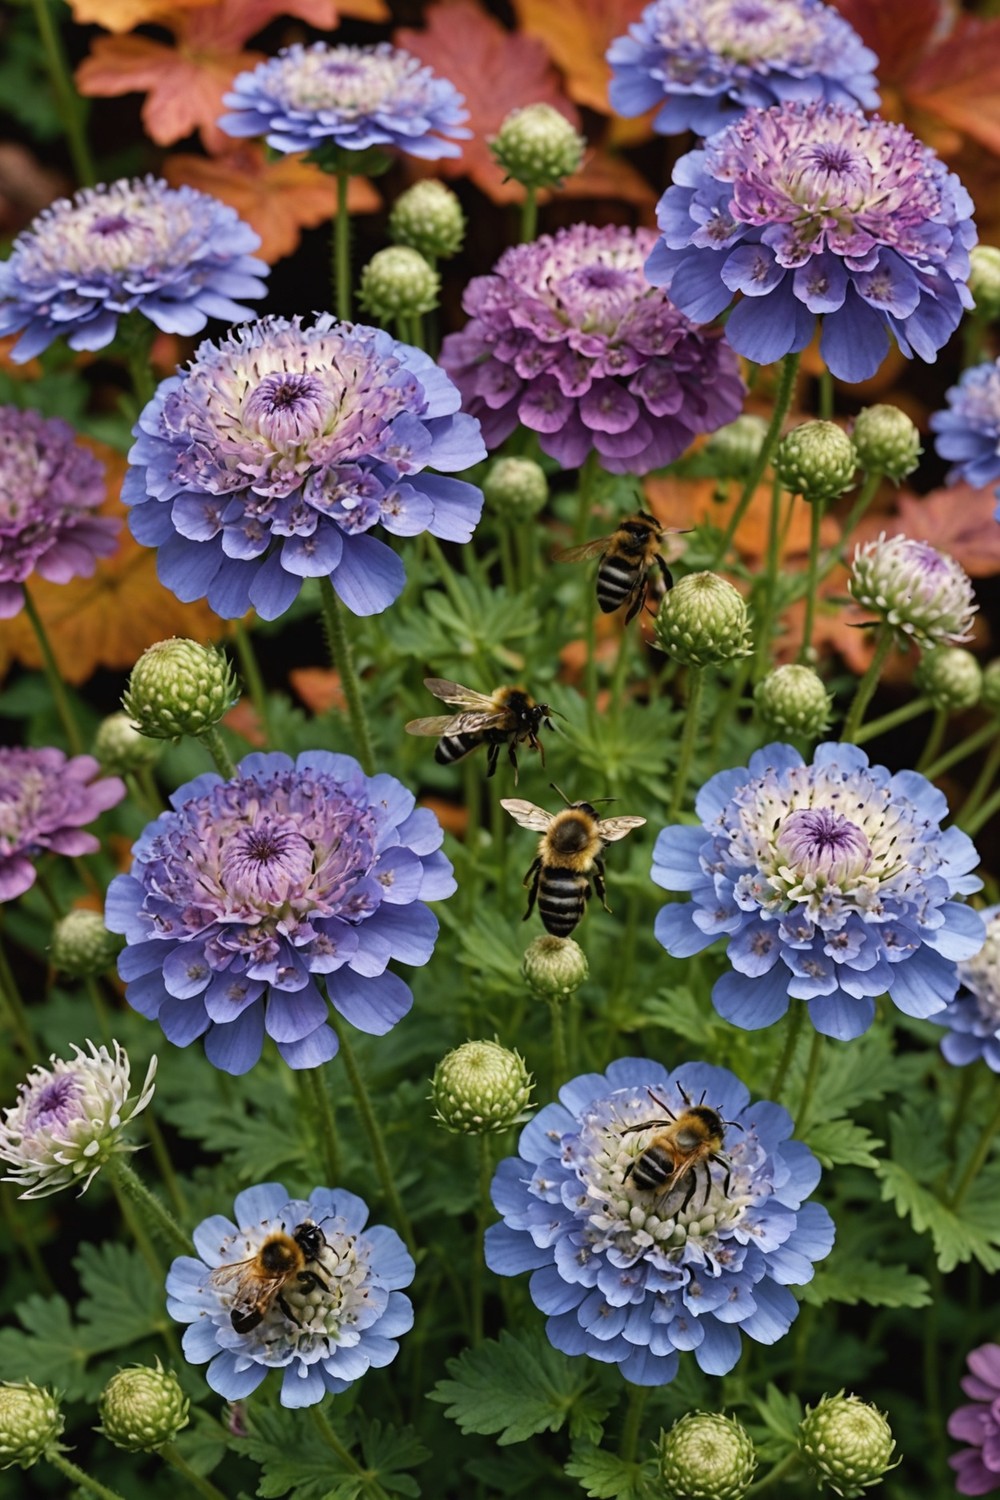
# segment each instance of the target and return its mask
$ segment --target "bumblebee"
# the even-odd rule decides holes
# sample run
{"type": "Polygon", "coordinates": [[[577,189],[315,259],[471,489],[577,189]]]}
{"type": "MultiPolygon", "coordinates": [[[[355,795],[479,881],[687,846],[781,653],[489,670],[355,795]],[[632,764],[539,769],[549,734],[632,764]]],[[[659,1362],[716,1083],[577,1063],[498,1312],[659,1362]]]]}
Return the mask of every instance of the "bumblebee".
{"type": "Polygon", "coordinates": [[[501,799],[501,805],[521,827],[542,833],[537,854],[522,883],[530,889],[524,921],[530,917],[537,898],[540,917],[547,931],[556,936],[567,937],[582,919],[591,893],[591,881],[606,911],[611,912],[606,900],[605,875],[602,855],[607,844],[620,840],[633,830],[645,824],[646,818],[630,816],[601,819],[590,802],[570,802],[561,789],[551,784],[568,806],[554,814],[521,799],[501,799]]]}
{"type": "Polygon", "coordinates": [[[667,530],[652,516],[640,511],[626,517],[612,534],[571,548],[556,554],[556,561],[573,562],[600,556],[596,582],[598,605],[602,612],[610,613],[627,603],[626,625],[634,618],[643,603],[648,573],[654,564],[659,567],[667,591],[673,586],[673,577],[658,549],[667,530]]]}
{"type": "Polygon", "coordinates": [[[307,1291],[318,1287],[329,1291],[328,1283],[317,1271],[309,1269],[309,1262],[316,1260],[324,1248],[329,1248],[321,1229],[314,1221],[306,1219],[289,1234],[282,1229],[269,1234],[251,1258],[214,1268],[209,1279],[216,1289],[232,1288],[231,1324],[239,1334],[248,1333],[259,1325],[275,1302],[290,1322],[299,1322],[283,1297],[284,1289],[294,1282],[300,1290],[307,1291]]]}
{"type": "Polygon", "coordinates": [[[631,1178],[635,1187],[667,1198],[679,1184],[688,1179],[686,1192],[677,1212],[683,1212],[691,1201],[697,1186],[700,1172],[704,1173],[704,1204],[708,1202],[712,1181],[709,1162],[719,1162],[724,1168],[723,1192],[728,1194],[731,1175],[729,1159],[722,1151],[727,1126],[743,1129],[739,1122],[725,1121],[715,1109],[704,1104],[704,1095],[697,1105],[681,1087],[685,1108],[678,1116],[652,1090],[648,1090],[651,1099],[664,1112],[665,1118],[654,1118],[626,1128],[621,1135],[651,1130],[658,1131],[624,1172],[624,1180],[631,1178]]]}
{"type": "Polygon", "coordinates": [[[516,786],[518,779],[517,746],[523,743],[538,750],[544,767],[544,749],[537,735],[541,726],[554,731],[550,716],[553,711],[548,704],[538,703],[521,687],[501,687],[486,695],[447,680],[428,677],[423,683],[434,696],[463,710],[457,714],[416,719],[406,724],[406,731],[413,735],[440,735],[434,758],[439,764],[448,765],[468,755],[481,744],[487,745],[487,776],[494,775],[502,747],[506,744],[516,786]]]}

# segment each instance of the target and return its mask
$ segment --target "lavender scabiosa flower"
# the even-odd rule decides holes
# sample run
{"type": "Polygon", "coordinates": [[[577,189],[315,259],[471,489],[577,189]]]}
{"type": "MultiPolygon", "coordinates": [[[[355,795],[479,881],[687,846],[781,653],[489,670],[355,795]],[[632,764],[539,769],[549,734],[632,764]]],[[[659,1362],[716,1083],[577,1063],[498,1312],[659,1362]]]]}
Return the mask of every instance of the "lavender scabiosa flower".
{"type": "Polygon", "coordinates": [[[940,456],[954,462],[947,476],[949,483],[965,482],[978,488],[987,486],[1000,478],[1000,359],[974,366],[964,371],[958,383],[946,393],[947,409],[932,414],[929,425],[936,434],[935,446],[940,456]]]}
{"type": "Polygon", "coordinates": [[[662,237],[646,264],[649,281],[668,290],[677,307],[698,322],[710,321],[742,293],[726,324],[726,338],[739,353],[765,364],[806,348],[818,317],[822,317],[821,353],[831,373],[853,383],[874,375],[888,351],[891,333],[903,354],[932,362],[972,302],[968,289],[969,249],[975,242],[972,200],[955,175],[902,125],[871,118],[837,104],[786,102],[766,110],[754,110],[681,159],[657,211],[662,237]]]}
{"type": "Polygon", "coordinates": [[[854,599],[893,629],[904,643],[911,639],[925,649],[958,645],[970,639],[977,606],[971,581],[959,563],[930,544],[898,534],[888,539],[882,532],[878,538],[857,546],[849,577],[849,588],[854,599]]]}
{"type": "Polygon", "coordinates": [[[626,117],[636,116],[660,104],[652,128],[666,135],[690,130],[708,137],[752,108],[765,108],[785,100],[812,100],[874,110],[879,101],[874,72],[878,60],[845,19],[821,0],[707,0],[695,7],[683,0],[655,0],[629,29],[629,35],[615,39],[606,55],[613,72],[608,94],[613,110],[626,117]]]}
{"type": "Polygon", "coordinates": [[[959,992],[944,1011],[934,1017],[934,1021],[951,1028],[940,1044],[943,1055],[952,1065],[963,1066],[982,1058],[993,1072],[1000,1073],[1000,905],[994,905],[980,912],[986,928],[986,939],[978,953],[958,964],[959,992]]]}
{"type": "Polygon", "coordinates": [[[495,448],[521,423],[537,432],[542,449],[566,467],[577,467],[594,451],[605,469],[615,473],[644,473],[677,459],[697,434],[713,431],[737,417],[745,394],[735,357],[719,333],[699,330],[647,281],[642,268],[656,241],[653,230],[579,224],[505,251],[492,274],[472,279],[462,303],[471,320],[463,330],[444,339],[440,361],[462,391],[465,407],[480,420],[488,448],[495,448]]]}
{"type": "Polygon", "coordinates": [[[250,71],[239,74],[223,101],[231,111],[219,119],[221,129],[235,138],[264,136],[268,145],[280,152],[316,151],[331,147],[352,153],[386,145],[414,157],[429,160],[462,155],[457,140],[471,139],[463,97],[449,81],[437,77],[408,53],[387,43],[366,47],[320,43],[292,45],[250,71]]]}
{"type": "Polygon", "coordinates": [[[50,1056],[50,1067],[35,1066],[20,1086],[17,1104],[5,1110],[0,1129],[0,1159],[14,1169],[3,1179],[26,1189],[18,1195],[27,1199],[44,1197],[74,1184],[83,1192],[112,1155],[138,1149],[122,1139],[125,1128],[153,1097],[157,1058],[153,1055],[139,1093],[130,1093],[130,1062],[127,1054],[117,1041],[112,1042],[113,1053],[88,1041],[89,1053],[72,1043],[75,1056],[69,1061],[50,1056]]]}
{"type": "Polygon", "coordinates": [[[29,890],[37,875],[32,860],[45,851],[72,856],[96,851],[100,846],[97,838],[82,828],[126,796],[125,783],[118,777],[100,777],[100,765],[93,756],[83,755],[69,758],[57,748],[0,747],[0,902],[11,900],[29,890]]]}
{"type": "Polygon", "coordinates": [[[969,874],[979,859],[970,838],[955,827],[939,828],[948,810],[945,796],[919,773],[869,765],[867,755],[854,745],[828,742],[817,747],[811,766],[789,745],[774,742],[751,756],[748,767],[722,771],[703,785],[695,803],[701,826],[671,826],[662,831],[654,848],[653,879],[668,890],[691,890],[692,900],[661,907],[654,929],[659,942],[675,957],[691,957],[725,935],[730,969],[715,984],[712,1000],[720,1016],[748,1030],[769,1026],[785,1014],[790,1000],[804,1000],[815,1030],[839,1039],[855,1038],[871,1026],[875,997],[885,992],[904,1014],[926,1018],[942,1011],[959,986],[956,963],[972,957],[982,945],[985,929],[980,915],[955,897],[978,890],[982,881],[969,874]]]}
{"type": "Polygon", "coordinates": [[[947,1429],[950,1436],[961,1442],[972,1444],[949,1457],[948,1463],[956,1472],[956,1491],[965,1495],[988,1494],[1000,1487],[1000,1345],[989,1343],[972,1350],[967,1357],[968,1374],[961,1379],[962,1390],[973,1402],[955,1410],[948,1419],[947,1429]]]}
{"type": "Polygon", "coordinates": [[[233,1221],[213,1214],[196,1228],[193,1238],[199,1258],[184,1256],[174,1259],[167,1277],[168,1312],[186,1326],[182,1351],[193,1365],[209,1362],[205,1377],[210,1387],[230,1401],[244,1399],[260,1385],[270,1369],[282,1370],[280,1401],[286,1407],[307,1407],[344,1390],[370,1368],[385,1367],[396,1357],[399,1337],[413,1326],[412,1304],[401,1290],[412,1282],[415,1264],[396,1233],[386,1226],[365,1227],[369,1211],[362,1199],[342,1189],[314,1188],[307,1199],[290,1199],[281,1183],[264,1183],[236,1195],[233,1221]],[[233,1265],[254,1257],[265,1239],[275,1234],[290,1235],[307,1220],[316,1225],[325,1243],[310,1263],[308,1280],[289,1280],[255,1327],[238,1333],[231,1317],[238,1302],[239,1275],[231,1272],[233,1265]]]}
{"type": "Polygon", "coordinates": [[[482,491],[469,483],[424,470],[458,471],[486,457],[477,421],[459,412],[460,394],[429,356],[375,328],[339,323],[325,313],[309,328],[298,319],[268,318],[234,331],[219,343],[203,342],[189,367],[160,386],[140,417],[122,494],[136,539],[158,549],[158,575],[185,603],[204,596],[222,618],[240,617],[252,606],[266,619],[278,618],[292,604],[305,577],[329,577],[340,599],[358,616],[379,613],[396,599],[405,581],[403,565],[390,547],[368,534],[376,524],[401,537],[428,531],[441,539],[468,542],[482,510],[482,491]]]}
{"type": "Polygon", "coordinates": [[[365,776],[350,756],[312,750],[293,760],[282,753],[248,755],[229,782],[208,773],[179,788],[170,798],[172,809],[149,825],[134,845],[132,872],[112,881],[106,902],[105,924],[127,937],[118,965],[130,1005],[159,1023],[168,1039],[181,1047],[204,1035],[208,1060],[229,1073],[244,1073],[260,1059],[265,1031],[291,1068],[310,1068],[328,1061],[337,1051],[337,1038],[327,1023],[328,1000],[348,1022],[371,1034],[385,1034],[409,1009],[413,999],[407,984],[387,967],[390,959],[422,966],[432,953],[439,924],[424,902],[444,898],[455,890],[451,864],[439,850],[444,835],[432,812],[416,808],[414,796],[390,775],[365,776]]]}
{"type": "Polygon", "coordinates": [[[163,332],[190,335],[201,332],[210,317],[237,323],[253,314],[239,299],[263,296],[268,266],[251,254],[260,246],[260,236],[229,206],[188,186],[175,187],[150,176],[80,190],[73,198],[56,200],[15,241],[11,257],[0,265],[0,336],[24,330],[10,354],[17,362],[31,359],[62,335],[73,350],[100,350],[113,341],[120,316],[137,311],[163,332]]]}
{"type": "Polygon", "coordinates": [[[0,618],[9,618],[20,612],[24,599],[23,585],[33,573],[56,584],[93,574],[98,559],[114,552],[120,521],[95,514],[105,496],[104,467],[92,452],[76,441],[72,428],[59,418],[44,418],[38,413],[4,405],[0,409],[0,618]]]}
{"type": "Polygon", "coordinates": [[[786,1110],[771,1102],[752,1103],[746,1087],[726,1069],[690,1062],[670,1072],[656,1062],[630,1057],[611,1063],[604,1074],[586,1074],[562,1086],[559,1102],[543,1108],[520,1134],[518,1156],[501,1161],[492,1185],[493,1203],[504,1220],[485,1234],[486,1264],[502,1276],[531,1271],[531,1299],[548,1317],[546,1332],[556,1349],[618,1364],[623,1377],[638,1385],[660,1385],[674,1379],[681,1350],[693,1350],[701,1370],[718,1375],[731,1370],[740,1356],[741,1332],[766,1345],[784,1336],[799,1307],[788,1287],[811,1281],[814,1263],[832,1248],[834,1225],[824,1207],[803,1202],[819,1182],[819,1164],[803,1144],[789,1139],[794,1125],[786,1110]],[[726,1121],[725,1159],[699,1167],[693,1193],[686,1176],[667,1194],[637,1187],[631,1169],[656,1132],[631,1127],[686,1109],[685,1097],[703,1100],[726,1121]]]}

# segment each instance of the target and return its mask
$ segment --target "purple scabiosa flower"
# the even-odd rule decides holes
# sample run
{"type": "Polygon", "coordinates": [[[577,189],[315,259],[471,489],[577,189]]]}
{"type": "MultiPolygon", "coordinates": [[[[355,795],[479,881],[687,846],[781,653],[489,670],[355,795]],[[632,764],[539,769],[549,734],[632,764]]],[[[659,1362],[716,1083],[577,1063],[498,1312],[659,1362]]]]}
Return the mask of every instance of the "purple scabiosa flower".
{"type": "Polygon", "coordinates": [[[898,534],[888,538],[881,532],[878,537],[856,547],[848,582],[853,598],[894,630],[903,645],[912,640],[926,650],[944,646],[956,646],[972,638],[972,628],[978,607],[970,578],[956,560],[934,548],[930,543],[898,534]]]}
{"type": "Polygon", "coordinates": [[[901,1012],[924,1018],[941,1012],[958,987],[956,963],[974,956],[986,934],[980,914],[953,898],[979,889],[982,882],[970,873],[979,859],[970,838],[957,828],[939,828],[948,808],[944,794],[918,773],[870,765],[864,752],[852,744],[825,743],[818,746],[811,766],[789,745],[774,742],[751,756],[748,767],[722,771],[703,785],[695,803],[701,826],[671,826],[662,831],[654,848],[653,879],[668,890],[691,890],[693,900],[661,907],[654,929],[659,942],[675,957],[691,957],[725,935],[730,969],[715,984],[712,1001],[721,1016],[746,1030],[769,1026],[786,1013],[790,999],[806,1000],[815,1030],[839,1039],[857,1037],[872,1024],[875,997],[886,992],[901,1012]]]}
{"type": "Polygon", "coordinates": [[[463,97],[448,80],[439,78],[410,54],[387,43],[364,47],[317,42],[308,46],[294,44],[250,71],[239,74],[223,101],[232,111],[219,119],[221,129],[235,138],[264,136],[268,145],[281,153],[315,151],[331,147],[354,152],[387,146],[424,160],[461,156],[461,148],[455,141],[471,138],[463,97]]]}
{"type": "Polygon", "coordinates": [[[203,329],[210,317],[233,323],[253,315],[239,299],[263,296],[268,266],[251,254],[260,246],[260,236],[229,206],[188,186],[175,187],[150,176],[80,190],[72,200],[60,199],[44,210],[15,241],[10,258],[0,265],[0,335],[24,331],[10,355],[16,362],[31,359],[63,335],[72,350],[99,350],[114,339],[120,316],[138,311],[163,332],[192,335],[203,329]]]}
{"type": "Polygon", "coordinates": [[[99,762],[89,754],[68,758],[59,748],[0,748],[0,903],[19,897],[34,884],[36,873],[32,860],[44,852],[73,856],[96,851],[100,846],[97,838],[82,828],[126,796],[125,783],[118,777],[102,777],[99,762]]]}
{"type": "Polygon", "coordinates": [[[281,1405],[304,1408],[343,1391],[370,1368],[388,1366],[398,1353],[398,1338],[413,1326],[413,1306],[401,1290],[412,1282],[415,1264],[397,1234],[386,1226],[365,1227],[369,1211],[362,1199],[342,1189],[314,1188],[307,1199],[291,1199],[280,1183],[264,1183],[236,1195],[233,1222],[221,1215],[210,1216],[195,1229],[193,1239],[199,1257],[176,1257],[167,1276],[168,1311],[174,1319],[188,1325],[183,1336],[183,1353],[192,1364],[209,1363],[205,1378],[212,1389],[230,1401],[242,1400],[258,1388],[270,1369],[282,1370],[281,1405]],[[276,1234],[290,1236],[308,1220],[317,1227],[325,1243],[310,1260],[308,1281],[289,1280],[254,1328],[238,1333],[231,1317],[239,1302],[239,1274],[227,1269],[255,1256],[265,1240],[276,1234]]]}
{"type": "Polygon", "coordinates": [[[476,420],[459,412],[460,393],[429,356],[375,328],[338,322],[325,313],[309,328],[298,319],[268,318],[235,330],[218,343],[203,342],[188,369],[163,382],[139,418],[122,493],[136,539],[158,549],[159,578],[185,603],[204,596],[222,618],[241,617],[252,605],[263,618],[275,619],[291,606],[305,577],[329,577],[341,600],[357,615],[379,614],[397,598],[405,580],[404,566],[389,546],[368,534],[376,524],[401,537],[427,531],[444,540],[468,542],[482,510],[482,491],[467,482],[423,471],[459,471],[487,456],[476,420]]]}
{"type": "Polygon", "coordinates": [[[958,383],[946,393],[947,409],[932,414],[929,425],[936,434],[935,446],[941,457],[954,462],[948,474],[949,483],[965,482],[977,488],[982,488],[1000,479],[1000,360],[984,362],[965,370],[958,383]]]}
{"type": "Polygon", "coordinates": [[[567,468],[579,467],[592,451],[609,472],[642,474],[675,460],[698,434],[714,431],[739,415],[745,391],[734,355],[719,333],[699,330],[659,291],[650,288],[642,268],[657,239],[652,230],[578,224],[505,251],[492,274],[472,279],[462,303],[471,320],[465,329],[444,339],[440,361],[462,391],[464,406],[480,420],[488,448],[494,449],[521,423],[538,433],[541,448],[567,468]]]}
{"type": "Polygon", "coordinates": [[[803,1202],[819,1182],[819,1163],[802,1143],[790,1140],[793,1120],[779,1104],[751,1103],[748,1090],[730,1071],[701,1063],[687,1063],[670,1072],[657,1063],[630,1057],[611,1063],[604,1074],[586,1074],[561,1087],[560,1102],[543,1108],[520,1134],[519,1155],[502,1161],[493,1180],[492,1199],[504,1222],[488,1229],[484,1247],[488,1266],[502,1276],[531,1271],[531,1299],[548,1317],[546,1332],[555,1348],[619,1365],[622,1375],[637,1385],[664,1385],[677,1373],[678,1351],[691,1350],[705,1373],[724,1374],[739,1360],[742,1333],[767,1345],[783,1337],[799,1308],[788,1287],[811,1281],[814,1261],[826,1256],[833,1242],[834,1226],[825,1208],[803,1202]],[[693,1193],[685,1176],[669,1194],[637,1187],[630,1172],[656,1130],[624,1132],[647,1120],[665,1118],[664,1106],[678,1116],[686,1107],[685,1094],[717,1111],[726,1123],[723,1161],[699,1166],[693,1193]]]}
{"type": "Polygon", "coordinates": [[[986,926],[986,941],[977,954],[958,964],[959,993],[944,1011],[934,1017],[935,1022],[950,1027],[949,1033],[942,1039],[941,1050],[947,1061],[957,1066],[966,1065],[982,1057],[993,1072],[1000,1073],[1000,904],[982,910],[980,914],[986,926]]]}
{"type": "Polygon", "coordinates": [[[120,520],[95,514],[105,495],[105,468],[91,451],[76,441],[74,432],[61,418],[44,418],[38,413],[4,405],[0,409],[0,618],[11,618],[23,608],[24,584],[33,573],[51,582],[64,583],[75,577],[93,575],[98,558],[114,553],[120,520]]]}
{"type": "Polygon", "coordinates": [[[949,1464],[956,1472],[956,1491],[965,1495],[986,1494],[1000,1488],[1000,1346],[989,1342],[973,1350],[967,1355],[968,1374],[961,1379],[962,1390],[974,1403],[959,1408],[950,1415],[947,1426],[949,1435],[959,1441],[971,1444],[949,1458],[949,1464]]]}
{"type": "Polygon", "coordinates": [[[654,0],[626,35],[615,40],[606,54],[613,71],[608,97],[615,112],[629,118],[661,104],[652,127],[665,135],[691,130],[704,137],[713,134],[751,108],[765,108],[785,100],[813,100],[874,110],[880,102],[873,71],[878,61],[846,20],[821,0],[708,0],[694,7],[686,0],[654,0]]]}
{"type": "Polygon", "coordinates": [[[806,347],[822,317],[821,353],[831,373],[853,383],[874,375],[888,351],[890,332],[907,358],[915,354],[931,363],[973,301],[968,290],[969,250],[976,240],[972,200],[955,175],[904,127],[833,104],[787,102],[766,110],[753,110],[676,163],[673,183],[657,206],[662,238],[646,265],[650,282],[665,287],[681,310],[698,322],[709,322],[743,292],[726,323],[726,337],[745,357],[767,364],[806,347]]]}
{"type": "Polygon", "coordinates": [[[204,1034],[206,1055],[215,1066],[236,1075],[250,1069],[261,1055],[265,1031],[292,1068],[316,1067],[336,1054],[337,1038],[327,1023],[328,1000],[345,1020],[364,1031],[381,1036],[408,1012],[413,999],[407,984],[387,967],[390,959],[422,966],[432,953],[439,925],[424,901],[445,898],[455,890],[451,864],[439,850],[444,835],[432,811],[416,808],[414,796],[390,775],[365,776],[351,756],[311,750],[294,761],[282,753],[248,755],[229,782],[210,772],[182,786],[169,798],[173,808],[151,823],[135,843],[132,872],[111,882],[104,915],[108,928],[127,937],[118,965],[130,1005],[158,1022],[169,1040],[182,1047],[204,1034]]]}

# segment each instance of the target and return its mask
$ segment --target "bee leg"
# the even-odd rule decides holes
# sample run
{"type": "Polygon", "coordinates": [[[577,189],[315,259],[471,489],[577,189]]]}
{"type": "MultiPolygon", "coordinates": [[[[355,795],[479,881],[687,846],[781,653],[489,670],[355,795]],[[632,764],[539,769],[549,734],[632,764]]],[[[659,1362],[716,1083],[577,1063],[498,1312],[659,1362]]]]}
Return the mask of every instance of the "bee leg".
{"type": "Polygon", "coordinates": [[[645,580],[642,579],[633,594],[625,618],[625,624],[628,625],[634,618],[644,603],[646,595],[645,580]]]}
{"type": "Polygon", "coordinates": [[[299,1285],[303,1291],[319,1290],[329,1293],[330,1289],[329,1283],[315,1271],[304,1270],[299,1273],[297,1278],[299,1285]]]}
{"type": "Polygon", "coordinates": [[[516,748],[516,739],[510,741],[508,748],[508,757],[513,770],[515,787],[518,783],[518,764],[516,748]]]}
{"type": "Polygon", "coordinates": [[[728,1197],[731,1183],[731,1170],[728,1162],[724,1162],[721,1157],[716,1156],[712,1159],[724,1163],[724,1169],[723,1190],[724,1196],[728,1197]]]}
{"type": "Polygon", "coordinates": [[[612,910],[607,902],[606,896],[605,873],[604,862],[600,859],[595,859],[594,863],[593,878],[594,888],[602,903],[604,910],[610,914],[612,910]]]}
{"type": "Polygon", "coordinates": [[[487,776],[488,778],[493,776],[497,768],[500,745],[496,744],[489,744],[487,754],[487,776]]]}
{"type": "Polygon", "coordinates": [[[541,857],[535,859],[524,878],[523,885],[529,886],[528,903],[523,919],[525,921],[529,919],[533,910],[536,900],[540,881],[541,867],[541,857]]]}
{"type": "Polygon", "coordinates": [[[683,1213],[687,1208],[694,1194],[697,1184],[697,1172],[693,1170],[689,1174],[691,1180],[679,1209],[678,1212],[683,1213]]]}
{"type": "Polygon", "coordinates": [[[292,1323],[298,1327],[302,1326],[301,1320],[291,1310],[282,1293],[278,1293],[276,1300],[279,1307],[284,1316],[292,1323]]]}
{"type": "Polygon", "coordinates": [[[664,559],[658,553],[655,560],[660,570],[667,592],[673,587],[673,577],[671,572],[664,559]]]}
{"type": "Polygon", "coordinates": [[[540,756],[541,766],[545,768],[545,753],[543,743],[535,737],[533,737],[532,744],[538,751],[540,756]]]}

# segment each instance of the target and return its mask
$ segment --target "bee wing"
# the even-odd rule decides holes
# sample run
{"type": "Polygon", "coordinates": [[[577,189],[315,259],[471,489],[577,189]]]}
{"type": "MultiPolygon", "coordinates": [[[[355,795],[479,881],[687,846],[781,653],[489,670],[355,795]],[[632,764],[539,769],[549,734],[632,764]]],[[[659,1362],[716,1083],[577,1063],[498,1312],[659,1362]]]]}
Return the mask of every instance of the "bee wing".
{"type": "Polygon", "coordinates": [[[647,820],[641,817],[633,816],[621,816],[600,820],[598,832],[601,839],[607,843],[621,840],[634,829],[643,826],[647,820]]]}
{"type": "Polygon", "coordinates": [[[497,712],[493,696],[483,694],[454,682],[442,679],[429,678],[424,680],[424,686],[436,697],[442,701],[465,709],[493,713],[497,712]]]}
{"type": "Polygon", "coordinates": [[[501,799],[500,804],[515,820],[523,828],[537,832],[543,832],[549,827],[554,815],[535,805],[522,799],[501,799]]]}
{"type": "Polygon", "coordinates": [[[464,716],[446,715],[420,718],[410,721],[405,726],[406,732],[415,735],[439,737],[452,732],[457,719],[464,716]]]}
{"type": "Polygon", "coordinates": [[[573,562],[585,560],[603,554],[608,548],[613,539],[613,536],[605,536],[588,542],[559,551],[554,554],[554,560],[560,562],[573,562]]]}
{"type": "Polygon", "coordinates": [[[405,727],[408,733],[422,735],[451,735],[484,730],[503,723],[506,716],[503,712],[492,712],[487,714],[477,710],[449,716],[438,716],[410,721],[405,727]]]}

